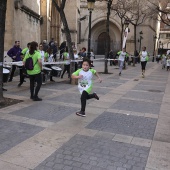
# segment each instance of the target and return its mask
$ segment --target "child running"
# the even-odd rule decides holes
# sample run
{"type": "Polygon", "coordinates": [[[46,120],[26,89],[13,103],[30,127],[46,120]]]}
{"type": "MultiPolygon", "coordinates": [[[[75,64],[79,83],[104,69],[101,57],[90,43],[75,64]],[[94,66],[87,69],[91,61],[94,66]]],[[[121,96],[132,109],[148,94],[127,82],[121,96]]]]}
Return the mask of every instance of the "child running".
{"type": "Polygon", "coordinates": [[[100,84],[102,81],[99,76],[96,70],[90,68],[90,64],[91,64],[90,60],[88,58],[84,58],[83,62],[82,63],[82,68],[77,70],[77,71],[72,74],[72,78],[75,79],[79,79],[78,82],[78,88],[81,94],[81,110],[78,112],[76,112],[76,115],[84,117],[86,116],[85,111],[86,104],[86,100],[93,98],[99,100],[99,98],[96,93],[90,94],[90,93],[92,89],[92,79],[93,75],[96,75],[98,77],[100,84]]]}
{"type": "Polygon", "coordinates": [[[166,62],[167,67],[167,71],[169,71],[170,69],[170,57],[168,55],[167,60],[167,64],[166,62]]]}

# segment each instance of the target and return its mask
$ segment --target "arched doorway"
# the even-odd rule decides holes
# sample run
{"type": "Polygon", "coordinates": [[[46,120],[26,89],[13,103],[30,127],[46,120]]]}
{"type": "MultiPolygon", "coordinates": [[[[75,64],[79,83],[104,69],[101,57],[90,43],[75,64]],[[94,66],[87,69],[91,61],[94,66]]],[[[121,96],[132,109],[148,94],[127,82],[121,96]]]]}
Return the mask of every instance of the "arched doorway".
{"type": "Polygon", "coordinates": [[[105,32],[101,33],[98,37],[97,44],[97,54],[100,55],[104,55],[105,54],[106,42],[108,39],[109,38],[109,43],[110,41],[110,36],[108,37],[107,33],[105,32]]]}

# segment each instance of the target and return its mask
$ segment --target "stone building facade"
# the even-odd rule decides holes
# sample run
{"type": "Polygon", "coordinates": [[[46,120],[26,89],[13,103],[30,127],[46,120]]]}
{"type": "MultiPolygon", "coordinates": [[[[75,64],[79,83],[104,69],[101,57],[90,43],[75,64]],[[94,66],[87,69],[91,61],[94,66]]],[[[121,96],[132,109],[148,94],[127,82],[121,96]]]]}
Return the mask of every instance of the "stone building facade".
{"type": "Polygon", "coordinates": [[[60,18],[58,13],[55,8],[52,4],[52,0],[11,0],[13,1],[8,0],[7,3],[6,19],[5,32],[5,42],[4,46],[5,50],[4,56],[6,53],[14,44],[16,40],[20,41],[21,47],[21,48],[25,48],[28,42],[35,41],[39,43],[43,40],[47,40],[49,42],[51,38],[53,38],[59,42],[60,38],[61,27],[60,18]]]}
{"type": "MultiPolygon", "coordinates": [[[[59,14],[51,0],[15,0],[13,2],[7,1],[6,29],[5,34],[5,51],[6,51],[13,46],[15,40],[19,40],[21,43],[21,48],[24,48],[28,42],[35,40],[35,41],[40,42],[43,40],[47,40],[49,42],[52,37],[58,42],[58,45],[65,40],[66,40],[62,23],[59,14]]],[[[70,30],[73,44],[79,51],[83,46],[87,48],[88,44],[89,22],[89,12],[87,8],[87,0],[67,0],[66,5],[64,10],[70,30]]],[[[95,54],[104,54],[106,38],[107,38],[106,31],[107,2],[108,1],[95,1],[95,8],[92,13],[91,42],[91,47],[94,51],[95,54]]],[[[154,50],[155,46],[155,41],[153,37],[157,34],[158,28],[157,22],[151,19],[149,19],[141,25],[137,27],[137,51],[140,45],[138,41],[141,35],[139,34],[142,30],[143,34],[142,35],[141,46],[145,45],[148,51],[152,54],[154,50]]],[[[116,51],[121,50],[121,25],[120,20],[113,10],[111,11],[110,20],[110,48],[116,51]]],[[[134,30],[132,25],[129,25],[130,31],[128,37],[126,46],[127,50],[130,54],[134,54],[134,30]]],[[[62,0],[56,0],[59,2],[62,0]]],[[[115,0],[113,3],[117,2],[115,0]]]]}
{"type": "MultiPolygon", "coordinates": [[[[95,4],[95,8],[92,13],[91,42],[91,47],[97,55],[98,54],[104,54],[106,38],[107,38],[106,32],[106,28],[107,6],[107,1],[96,1],[95,4]]],[[[139,41],[141,35],[139,34],[142,30],[143,33],[141,42],[141,46],[146,46],[148,51],[152,54],[153,54],[155,41],[153,38],[157,31],[157,22],[151,19],[146,20],[144,23],[137,27],[137,31],[136,35],[137,37],[137,49],[138,51],[140,45],[138,41],[139,41]]],[[[114,11],[111,11],[110,20],[110,48],[116,51],[121,49],[121,27],[120,18],[118,18],[117,14],[116,16],[114,11]]],[[[79,48],[84,47],[82,46],[87,47],[88,42],[89,16],[88,18],[89,14],[87,7],[87,0],[80,0],[80,5],[81,17],[85,17],[86,19],[81,21],[81,41],[79,45],[78,46],[79,48]]],[[[131,24],[129,25],[130,31],[128,37],[126,46],[127,50],[130,54],[134,54],[134,29],[132,25],[131,24]]],[[[116,3],[116,0],[112,3],[116,3]]]]}

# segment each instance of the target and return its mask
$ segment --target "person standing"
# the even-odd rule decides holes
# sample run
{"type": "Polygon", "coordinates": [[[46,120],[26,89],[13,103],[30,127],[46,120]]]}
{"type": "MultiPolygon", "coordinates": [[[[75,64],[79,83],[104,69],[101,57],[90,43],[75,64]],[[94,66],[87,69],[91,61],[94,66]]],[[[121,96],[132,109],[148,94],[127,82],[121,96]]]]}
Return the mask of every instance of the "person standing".
{"type": "Polygon", "coordinates": [[[42,66],[42,61],[41,56],[39,51],[37,51],[38,43],[34,41],[30,43],[30,49],[28,53],[26,54],[24,58],[23,63],[25,66],[26,60],[30,57],[32,57],[33,63],[33,70],[27,70],[27,74],[29,75],[30,79],[30,92],[31,94],[30,99],[34,100],[35,101],[42,101],[42,99],[38,97],[38,94],[42,84],[42,78],[41,74],[42,66]],[[35,90],[34,89],[35,80],[37,83],[35,90]]]}
{"type": "MultiPolygon", "coordinates": [[[[20,47],[20,41],[15,41],[15,46],[14,44],[13,48],[10,49],[7,53],[8,56],[11,57],[13,62],[22,61],[21,54],[22,49],[20,47]]],[[[10,82],[11,82],[13,78],[15,70],[16,70],[16,65],[12,65],[12,69],[9,80],[7,81],[10,82]]],[[[22,81],[23,71],[24,70],[20,69],[20,84],[22,81]]]]}
{"type": "MultiPolygon", "coordinates": [[[[79,56],[78,57],[77,50],[75,49],[73,49],[74,55],[74,60],[78,60],[79,56]]],[[[78,68],[78,63],[79,62],[75,61],[75,72],[78,68]]]]}
{"type": "Polygon", "coordinates": [[[141,66],[142,72],[142,76],[144,79],[145,75],[145,70],[147,62],[149,59],[149,54],[146,50],[146,49],[145,45],[143,48],[142,46],[142,50],[139,55],[140,55],[141,66]]]}
{"type": "MultiPolygon", "coordinates": [[[[18,85],[19,88],[23,83],[25,80],[24,81],[25,77],[28,77],[26,73],[26,70],[23,64],[22,71],[22,76],[20,80],[20,83],[18,85]]],[[[30,43],[31,42],[27,43],[27,47],[22,50],[21,55],[21,59],[23,60],[27,52],[28,54],[29,51],[30,43]]]]}
{"type": "Polygon", "coordinates": [[[113,64],[113,59],[114,53],[113,55],[113,50],[111,49],[109,53],[109,58],[111,59],[110,62],[110,66],[114,65],[113,64]]]}
{"type": "Polygon", "coordinates": [[[70,77],[70,57],[68,51],[68,47],[66,47],[65,52],[63,54],[64,64],[65,62],[64,67],[64,69],[62,74],[61,77],[62,79],[63,77],[63,76],[67,70],[68,76],[69,79],[70,77]]]}
{"type": "MultiPolygon", "coordinates": [[[[45,54],[45,58],[46,62],[50,62],[48,63],[53,62],[54,62],[53,53],[53,51],[50,47],[45,54]]],[[[50,80],[51,82],[55,82],[53,79],[52,72],[50,72],[50,80]]],[[[51,65],[49,64],[45,66],[49,68],[51,69],[51,65]]]]}
{"type": "Polygon", "coordinates": [[[117,53],[119,57],[118,58],[119,72],[119,76],[121,76],[121,74],[124,64],[126,56],[127,58],[128,56],[128,55],[125,48],[123,48],[122,51],[120,51],[117,53]]]}
{"type": "Polygon", "coordinates": [[[94,98],[98,100],[99,100],[99,98],[96,93],[90,94],[90,93],[92,89],[92,81],[93,75],[96,75],[98,78],[100,83],[101,82],[102,82],[98,74],[95,69],[90,69],[91,62],[90,61],[88,58],[85,58],[83,59],[82,68],[77,70],[77,71],[72,74],[72,78],[74,79],[78,79],[78,88],[80,92],[81,96],[81,110],[78,112],[76,112],[76,115],[84,117],[86,116],[85,112],[86,104],[86,100],[94,98]]]}
{"type": "Polygon", "coordinates": [[[47,44],[47,40],[43,40],[42,44],[43,46],[43,51],[45,51],[46,52],[49,47],[48,42],[47,44]]]}
{"type": "Polygon", "coordinates": [[[167,67],[167,71],[169,71],[170,69],[170,57],[168,55],[166,63],[167,67]]]}
{"type": "Polygon", "coordinates": [[[162,65],[162,69],[165,69],[166,67],[166,57],[167,59],[166,54],[167,53],[163,54],[161,59],[162,65]]]}
{"type": "Polygon", "coordinates": [[[51,48],[50,46],[51,50],[52,48],[53,54],[54,61],[57,61],[57,54],[58,50],[57,45],[57,41],[53,41],[55,42],[51,43],[51,48]]]}
{"type": "Polygon", "coordinates": [[[60,52],[60,61],[62,59],[63,55],[63,54],[65,51],[66,45],[66,41],[65,41],[63,42],[62,42],[59,48],[60,52]]]}

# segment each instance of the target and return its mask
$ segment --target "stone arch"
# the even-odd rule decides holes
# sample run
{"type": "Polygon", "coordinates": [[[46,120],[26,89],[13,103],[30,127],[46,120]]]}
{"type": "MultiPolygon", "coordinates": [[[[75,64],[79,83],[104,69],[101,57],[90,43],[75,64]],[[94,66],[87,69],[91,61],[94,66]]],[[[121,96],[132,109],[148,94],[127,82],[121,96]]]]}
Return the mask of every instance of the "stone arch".
{"type": "MultiPolygon", "coordinates": [[[[106,36],[106,17],[102,17],[100,18],[96,18],[92,21],[91,38],[91,47],[97,55],[98,53],[103,54],[105,53],[104,49],[105,49],[103,46],[103,52],[100,52],[102,51],[97,49],[100,48],[102,43],[100,41],[101,35],[106,36]]],[[[110,48],[114,50],[115,51],[120,49],[121,33],[121,27],[119,23],[118,25],[118,22],[111,18],[110,21],[110,48]]],[[[88,37],[88,26],[85,31],[85,37],[88,37]]],[[[103,40],[107,38],[106,37],[104,38],[103,36],[103,40]]],[[[104,46],[104,41],[103,44],[104,46]]]]}

